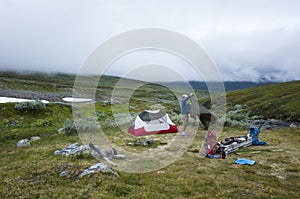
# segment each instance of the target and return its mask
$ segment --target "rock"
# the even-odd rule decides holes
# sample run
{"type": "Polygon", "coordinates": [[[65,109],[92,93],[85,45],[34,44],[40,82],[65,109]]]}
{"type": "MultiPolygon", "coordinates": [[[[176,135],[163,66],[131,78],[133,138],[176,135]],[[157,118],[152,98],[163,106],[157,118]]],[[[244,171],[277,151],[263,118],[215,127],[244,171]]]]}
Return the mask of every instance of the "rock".
{"type": "Polygon", "coordinates": [[[119,177],[118,173],[114,171],[108,166],[105,164],[101,162],[102,163],[98,163],[92,166],[87,169],[86,169],[80,174],[79,174],[78,178],[81,178],[86,175],[99,171],[105,173],[110,173],[119,177]]]}
{"type": "Polygon", "coordinates": [[[18,122],[17,120],[12,122],[8,125],[11,126],[17,126],[19,124],[19,120],[18,122]]]}
{"type": "Polygon", "coordinates": [[[67,170],[65,170],[61,172],[60,175],[62,177],[66,177],[69,173],[69,171],[67,170]]]}
{"type": "Polygon", "coordinates": [[[69,163],[68,166],[73,167],[74,167],[74,164],[73,163],[69,163]]]}
{"type": "Polygon", "coordinates": [[[91,148],[87,145],[79,145],[78,143],[74,143],[70,145],[65,148],[61,149],[63,150],[58,150],[54,151],[54,154],[57,155],[73,155],[80,154],[86,151],[89,151],[90,149],[91,148]]]}
{"type": "Polygon", "coordinates": [[[296,125],[292,123],[291,125],[290,123],[290,128],[297,128],[297,125],[296,125]]]}
{"type": "Polygon", "coordinates": [[[58,130],[58,134],[62,134],[64,132],[64,128],[59,128],[58,130]]]}
{"type": "Polygon", "coordinates": [[[98,146],[95,146],[91,141],[89,145],[92,150],[91,152],[93,155],[95,157],[103,159],[109,163],[109,164],[113,166],[118,166],[111,160],[114,159],[124,159],[127,157],[124,155],[118,154],[116,150],[116,149],[113,148],[109,150],[105,151],[101,150],[98,146]]]}
{"type": "Polygon", "coordinates": [[[41,139],[39,136],[35,136],[31,137],[30,141],[35,142],[33,141],[37,141],[41,139]]]}
{"type": "Polygon", "coordinates": [[[132,142],[130,142],[126,145],[130,146],[134,146],[135,144],[132,142]]]}
{"type": "Polygon", "coordinates": [[[104,152],[104,156],[110,159],[112,159],[116,156],[114,155],[117,155],[117,151],[113,148],[104,152]]]}
{"type": "Polygon", "coordinates": [[[114,155],[113,158],[116,159],[125,159],[127,157],[124,155],[116,154],[118,155],[114,155]]]}
{"type": "MultiPolygon", "coordinates": [[[[110,164],[114,166],[116,166],[116,165],[112,160],[111,161],[112,157],[108,157],[107,154],[110,152],[105,152],[100,149],[100,148],[96,146],[91,142],[89,143],[89,147],[93,150],[92,153],[94,157],[100,158],[105,160],[110,164]]],[[[113,155],[112,153],[111,155],[113,155]]]]}
{"type": "Polygon", "coordinates": [[[30,146],[30,141],[27,139],[23,139],[19,141],[18,140],[17,147],[23,147],[30,146]]]}
{"type": "Polygon", "coordinates": [[[61,150],[58,150],[54,151],[54,155],[76,155],[81,154],[85,152],[87,152],[95,157],[100,158],[106,161],[113,166],[117,166],[113,161],[112,163],[112,159],[125,159],[125,155],[123,155],[117,154],[117,151],[113,148],[109,150],[105,151],[103,151],[98,147],[91,143],[88,145],[79,145],[78,143],[74,143],[61,150]]]}
{"type": "Polygon", "coordinates": [[[55,152],[54,150],[54,155],[62,155],[62,154],[61,150],[56,150],[55,152]]]}
{"type": "Polygon", "coordinates": [[[199,149],[195,148],[191,149],[187,149],[188,152],[195,153],[199,153],[201,151],[199,149]]]}
{"type": "MultiPolygon", "coordinates": [[[[261,120],[255,120],[249,121],[250,124],[258,127],[263,130],[271,130],[281,128],[286,128],[290,127],[291,123],[290,122],[286,122],[279,120],[275,119],[271,119],[267,120],[259,119],[261,120]]],[[[298,126],[297,123],[296,126],[298,126]]]]}
{"type": "Polygon", "coordinates": [[[263,125],[262,127],[261,125],[261,130],[272,130],[273,129],[271,125],[263,125]]]}
{"type": "Polygon", "coordinates": [[[126,145],[131,146],[142,145],[146,147],[149,146],[149,145],[154,143],[154,142],[153,138],[148,138],[146,139],[139,139],[135,142],[130,142],[126,145]]]}

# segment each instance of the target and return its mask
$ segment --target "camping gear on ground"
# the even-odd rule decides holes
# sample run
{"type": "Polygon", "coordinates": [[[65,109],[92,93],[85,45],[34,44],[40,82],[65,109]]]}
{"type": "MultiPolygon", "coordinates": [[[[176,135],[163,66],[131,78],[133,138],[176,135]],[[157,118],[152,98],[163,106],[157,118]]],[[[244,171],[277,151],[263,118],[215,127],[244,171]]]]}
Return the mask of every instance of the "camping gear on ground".
{"type": "Polygon", "coordinates": [[[250,159],[243,158],[239,158],[234,162],[237,164],[244,164],[251,165],[251,166],[255,164],[255,161],[250,159]]]}
{"type": "Polygon", "coordinates": [[[199,104],[196,97],[191,97],[190,99],[191,103],[189,112],[191,117],[195,119],[196,119],[197,115],[199,119],[204,126],[206,130],[207,130],[210,124],[214,124],[217,120],[217,118],[218,118],[216,114],[209,110],[204,106],[201,104],[199,104]]]}
{"type": "Polygon", "coordinates": [[[208,130],[208,131],[206,135],[204,144],[205,152],[205,156],[210,155],[214,155],[217,148],[217,141],[216,132],[212,129],[213,130],[208,130]]]}
{"type": "Polygon", "coordinates": [[[134,142],[130,142],[126,145],[133,146],[141,145],[145,146],[145,147],[150,145],[154,143],[154,142],[153,138],[148,138],[150,139],[139,139],[134,142]]]}
{"type": "Polygon", "coordinates": [[[206,157],[209,158],[216,158],[217,159],[221,157],[219,155],[215,155],[207,154],[206,157]]]}
{"type": "Polygon", "coordinates": [[[224,153],[228,154],[238,150],[238,149],[242,147],[246,147],[252,145],[252,138],[248,136],[239,136],[235,137],[230,137],[225,139],[225,141],[222,141],[218,143],[219,147],[216,152],[221,154],[224,153]]]}
{"type": "Polygon", "coordinates": [[[253,127],[255,126],[251,127],[250,128],[250,136],[252,139],[253,146],[254,145],[265,145],[268,143],[264,142],[260,142],[258,139],[258,136],[260,132],[259,128],[257,127],[253,127]]]}
{"type": "Polygon", "coordinates": [[[228,153],[224,151],[221,151],[221,154],[220,152],[222,159],[225,159],[227,154],[228,153]]]}
{"type": "Polygon", "coordinates": [[[162,110],[145,110],[136,116],[136,118],[132,125],[128,128],[128,132],[135,136],[140,136],[152,134],[159,134],[174,133],[178,132],[178,129],[176,125],[172,122],[167,113],[162,110]]]}
{"type": "Polygon", "coordinates": [[[225,141],[222,141],[218,143],[219,147],[216,152],[219,153],[224,152],[228,154],[233,152],[237,150],[242,147],[246,147],[252,145],[266,145],[266,142],[259,142],[258,137],[258,136],[260,132],[258,127],[250,127],[249,130],[249,135],[245,136],[230,137],[225,139],[225,141]]]}

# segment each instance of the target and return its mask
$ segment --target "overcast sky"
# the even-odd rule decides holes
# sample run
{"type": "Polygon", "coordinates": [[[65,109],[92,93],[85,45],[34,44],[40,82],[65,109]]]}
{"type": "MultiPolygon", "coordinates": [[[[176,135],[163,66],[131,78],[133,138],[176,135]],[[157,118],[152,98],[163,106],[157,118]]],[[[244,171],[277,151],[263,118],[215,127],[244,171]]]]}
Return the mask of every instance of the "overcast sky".
{"type": "MultiPolygon", "coordinates": [[[[285,81],[300,79],[300,1],[282,0],[209,0],[205,1],[193,0],[154,0],[150,1],[142,0],[56,0],[0,0],[0,69],[37,70],[47,72],[63,72],[76,73],[89,54],[99,45],[113,36],[131,30],[150,27],[172,30],[187,36],[202,46],[216,65],[224,80],[240,80],[257,81],[261,79],[285,81]]],[[[149,57],[164,60],[164,64],[176,69],[177,65],[187,64],[175,57],[158,53],[154,55],[150,52],[118,60],[117,66],[108,70],[110,74],[117,75],[136,64],[145,65],[149,64],[149,57]],[[144,54],[146,58],[143,64],[144,54]],[[137,62],[135,57],[139,57],[137,62]]],[[[187,78],[199,80],[194,75],[187,73],[187,78]]],[[[155,78],[164,78],[159,75],[155,78]]]]}

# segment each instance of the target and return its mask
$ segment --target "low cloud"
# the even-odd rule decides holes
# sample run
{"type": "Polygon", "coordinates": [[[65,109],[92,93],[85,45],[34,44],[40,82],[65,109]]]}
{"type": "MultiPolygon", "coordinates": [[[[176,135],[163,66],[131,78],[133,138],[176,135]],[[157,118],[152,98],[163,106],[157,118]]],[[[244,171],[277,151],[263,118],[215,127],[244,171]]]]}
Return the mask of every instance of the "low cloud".
{"type": "MultiPolygon", "coordinates": [[[[139,1],[85,1],[76,0],[71,3],[67,1],[49,0],[41,1],[30,0],[26,1],[0,1],[0,24],[1,28],[0,35],[0,69],[35,70],[47,72],[61,72],[76,73],[91,51],[103,42],[117,34],[134,29],[149,27],[173,30],[185,35],[195,41],[205,49],[218,68],[224,80],[260,81],[261,80],[286,81],[299,79],[300,75],[299,65],[300,39],[300,14],[298,10],[300,2],[291,0],[282,2],[278,0],[226,1],[198,1],[194,0],[188,1],[153,1],[149,2],[139,1]]],[[[193,79],[198,78],[189,73],[186,78],[193,79]]],[[[110,72],[117,75],[121,72],[116,70],[110,72]]],[[[174,65],[174,71],[178,70],[174,65]]]]}

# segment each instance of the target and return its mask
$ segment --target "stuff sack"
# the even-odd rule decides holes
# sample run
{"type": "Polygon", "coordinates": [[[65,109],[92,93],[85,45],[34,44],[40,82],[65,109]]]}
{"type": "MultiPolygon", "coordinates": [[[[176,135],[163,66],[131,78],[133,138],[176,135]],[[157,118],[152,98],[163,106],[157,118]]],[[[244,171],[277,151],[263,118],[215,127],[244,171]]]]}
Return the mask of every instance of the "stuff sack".
{"type": "Polygon", "coordinates": [[[259,128],[257,127],[250,127],[249,132],[250,136],[252,139],[252,144],[255,145],[265,145],[268,143],[264,142],[260,142],[258,138],[258,136],[260,132],[259,128]]]}
{"type": "Polygon", "coordinates": [[[208,130],[207,134],[205,138],[205,142],[204,146],[206,151],[206,155],[208,154],[213,155],[215,154],[217,146],[217,139],[216,132],[213,130],[208,130]]]}

